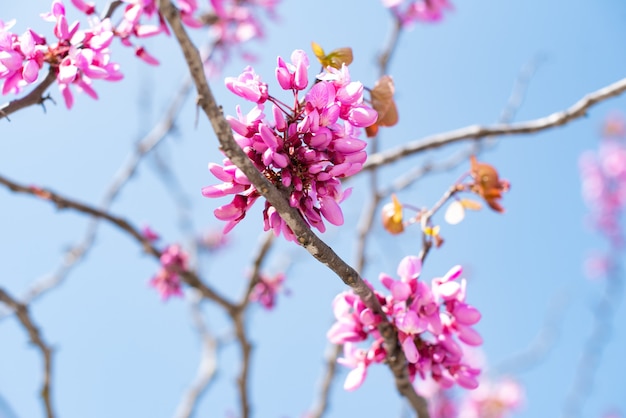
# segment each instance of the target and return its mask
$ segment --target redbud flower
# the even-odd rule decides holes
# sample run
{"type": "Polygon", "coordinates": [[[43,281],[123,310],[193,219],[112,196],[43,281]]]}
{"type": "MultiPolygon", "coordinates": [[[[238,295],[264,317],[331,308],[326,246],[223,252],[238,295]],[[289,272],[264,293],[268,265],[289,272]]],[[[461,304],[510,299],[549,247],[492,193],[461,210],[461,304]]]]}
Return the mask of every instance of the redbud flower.
{"type": "MultiPolygon", "coordinates": [[[[466,284],[464,279],[458,280],[461,274],[460,266],[453,267],[444,277],[433,279],[430,286],[418,279],[421,273],[421,259],[411,255],[400,262],[397,272],[400,281],[382,273],[380,277],[381,282],[392,294],[385,296],[375,291],[389,322],[396,327],[399,342],[409,364],[410,376],[413,380],[418,373],[423,380],[429,376],[442,387],[450,387],[455,384],[472,390],[477,387],[480,369],[468,365],[464,353],[463,344],[474,346],[482,344],[481,336],[472,328],[480,319],[480,312],[466,302],[466,284]]],[[[328,340],[336,344],[343,344],[346,355],[341,363],[353,369],[348,376],[344,387],[350,391],[359,387],[365,378],[368,365],[384,361],[386,353],[376,326],[382,320],[369,310],[357,295],[351,292],[343,292],[334,299],[333,308],[336,320],[327,333],[328,340]],[[354,344],[370,339],[374,340],[369,348],[357,348],[354,344]]]]}
{"type": "Polygon", "coordinates": [[[161,267],[155,276],[151,279],[149,284],[157,290],[163,300],[167,300],[170,296],[182,296],[181,281],[179,275],[181,271],[187,270],[187,254],[183,252],[179,245],[169,245],[162,253],[160,259],[161,267]]]}
{"type": "Polygon", "coordinates": [[[281,273],[272,276],[260,275],[259,279],[252,291],[250,295],[250,301],[259,302],[265,309],[270,310],[275,306],[277,294],[282,288],[285,279],[285,275],[281,273]]]}
{"type": "MultiPolygon", "coordinates": [[[[293,94],[292,109],[271,95],[267,86],[250,66],[239,76],[226,78],[226,86],[235,94],[257,104],[246,116],[237,106],[237,117],[227,117],[237,142],[259,170],[273,184],[288,193],[290,205],[299,210],[305,222],[323,232],[326,228],[324,219],[334,225],[343,225],[344,219],[339,204],[350,195],[350,189],[343,191],[340,179],[358,173],[366,158],[365,148],[367,144],[358,138],[359,128],[375,123],[377,113],[363,102],[363,84],[351,81],[348,69],[344,65],[340,71],[330,67],[301,99],[300,92],[308,86],[308,58],[304,51],[296,50],[291,55],[291,64],[278,57],[276,77],[281,87],[293,94]],[[272,103],[271,113],[272,119],[268,119],[264,112],[267,101],[272,103]]],[[[207,197],[219,197],[234,194],[232,202],[216,209],[214,213],[217,218],[228,222],[223,231],[228,232],[243,219],[260,194],[241,171],[226,158],[221,166],[213,163],[208,166],[211,173],[224,183],[203,188],[201,193],[207,197]]],[[[263,210],[264,230],[273,230],[276,235],[282,234],[289,240],[295,240],[294,234],[270,204],[266,202],[263,210]]]]}

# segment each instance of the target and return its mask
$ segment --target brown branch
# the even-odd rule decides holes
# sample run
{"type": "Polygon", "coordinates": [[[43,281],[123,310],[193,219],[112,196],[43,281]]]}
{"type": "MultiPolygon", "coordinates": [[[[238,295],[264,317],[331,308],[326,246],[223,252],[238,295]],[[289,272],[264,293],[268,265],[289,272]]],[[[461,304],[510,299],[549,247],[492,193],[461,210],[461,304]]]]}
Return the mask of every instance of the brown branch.
{"type": "MultiPolygon", "coordinates": [[[[357,272],[343,260],[309,228],[297,210],[291,206],[283,194],[259,172],[241,148],[234,140],[230,126],[225,119],[220,108],[217,104],[206,79],[200,55],[182,25],[178,11],[169,0],[160,0],[160,11],[170,25],[180,45],[198,92],[198,104],[209,119],[223,151],[230,160],[242,171],[255,187],[277,211],[281,217],[296,235],[298,243],[319,261],[336,273],[364,302],[374,312],[385,318],[380,305],[373,292],[365,283],[357,272]]],[[[420,412],[420,417],[428,416],[425,400],[416,394],[408,377],[406,366],[406,359],[398,344],[396,332],[392,324],[386,321],[379,325],[379,330],[385,341],[388,354],[387,360],[396,380],[396,385],[400,393],[407,398],[415,410],[420,412]]]]}
{"type": "Polygon", "coordinates": [[[24,108],[34,105],[42,104],[49,99],[49,96],[44,96],[44,94],[49,87],[53,84],[56,79],[56,68],[50,67],[47,76],[29,93],[21,98],[13,100],[0,106],[0,119],[4,118],[8,118],[8,116],[24,108]]]}
{"type": "Polygon", "coordinates": [[[9,295],[4,289],[0,288],[0,301],[4,303],[15,312],[18,319],[27,332],[32,343],[36,345],[41,353],[44,363],[43,382],[41,392],[41,396],[46,413],[46,418],[54,418],[55,414],[52,405],[51,387],[52,373],[52,350],[44,341],[41,332],[37,326],[32,320],[27,305],[19,302],[9,295]]]}
{"type": "Polygon", "coordinates": [[[334,344],[329,346],[326,361],[326,368],[316,405],[312,409],[310,413],[306,415],[309,418],[320,418],[328,411],[330,391],[336,374],[337,364],[337,360],[342,351],[343,347],[341,344],[334,344]]]}
{"type": "Polygon", "coordinates": [[[117,8],[123,4],[123,1],[119,0],[113,0],[108,4],[107,8],[102,15],[101,20],[103,20],[107,18],[111,18],[114,12],[117,8]]]}
{"type": "MultiPolygon", "coordinates": [[[[159,259],[162,253],[152,245],[150,241],[146,239],[140,231],[126,220],[86,204],[65,197],[48,189],[37,187],[21,185],[1,175],[0,176],[0,183],[9,189],[14,192],[28,194],[50,202],[55,204],[58,209],[72,209],[85,214],[107,221],[130,235],[141,244],[145,252],[159,259]]],[[[200,279],[195,272],[187,270],[178,272],[181,276],[184,282],[200,291],[203,296],[215,302],[230,313],[234,311],[234,305],[202,281],[200,279]]]]}
{"type": "Polygon", "coordinates": [[[241,404],[241,418],[249,418],[251,413],[251,408],[248,387],[249,382],[250,360],[252,350],[252,346],[248,339],[246,334],[244,321],[245,319],[245,311],[240,311],[231,316],[234,322],[236,338],[241,348],[242,362],[240,373],[237,379],[241,404]]]}
{"type": "Polygon", "coordinates": [[[626,78],[586,95],[566,110],[554,113],[542,118],[511,124],[498,124],[490,126],[474,125],[452,131],[429,136],[422,139],[410,142],[403,146],[393,149],[370,155],[367,161],[364,165],[363,170],[368,170],[397,161],[401,158],[427,150],[437,148],[464,140],[474,139],[474,140],[492,136],[499,136],[535,133],[566,124],[576,119],[583,117],[591,107],[612,97],[622,94],[626,89],[626,78]]]}
{"type": "Polygon", "coordinates": [[[242,298],[237,306],[237,310],[243,311],[248,305],[251,294],[255,286],[260,281],[260,272],[262,265],[272,246],[275,241],[275,237],[274,232],[270,231],[265,234],[253,260],[252,266],[252,270],[247,288],[242,298]]]}

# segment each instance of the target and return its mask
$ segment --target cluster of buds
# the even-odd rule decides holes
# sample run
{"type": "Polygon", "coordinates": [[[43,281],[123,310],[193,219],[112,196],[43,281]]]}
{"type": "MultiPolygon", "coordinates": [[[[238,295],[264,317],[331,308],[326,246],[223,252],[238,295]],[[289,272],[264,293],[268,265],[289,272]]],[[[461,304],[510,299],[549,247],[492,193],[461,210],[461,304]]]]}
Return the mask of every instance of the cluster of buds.
{"type": "MultiPolygon", "coordinates": [[[[309,85],[308,73],[309,59],[304,51],[296,50],[291,54],[291,64],[279,57],[276,75],[279,85],[293,95],[293,105],[289,106],[269,94],[268,85],[248,66],[238,78],[230,77],[226,79],[226,87],[235,94],[257,104],[246,116],[237,106],[237,118],[228,117],[235,139],[257,168],[274,185],[288,194],[290,205],[298,210],[309,225],[325,232],[324,218],[333,225],[343,225],[343,215],[339,205],[349,194],[349,190],[342,190],[340,179],[360,171],[366,158],[366,143],[358,138],[360,129],[376,123],[377,113],[363,101],[363,84],[351,80],[348,68],[344,63],[339,69],[330,66],[317,76],[317,81],[306,93],[302,93],[309,85]],[[267,120],[264,110],[267,102],[271,103],[272,120],[267,120]]],[[[226,233],[243,219],[260,194],[239,168],[226,158],[221,165],[209,163],[210,172],[225,183],[203,188],[202,192],[207,198],[235,195],[231,203],[217,208],[214,213],[217,218],[228,222],[225,228],[226,233]]],[[[263,213],[265,230],[273,230],[276,235],[283,233],[286,239],[295,241],[294,233],[267,201],[263,213]]]]}
{"type": "MultiPolygon", "coordinates": [[[[409,377],[413,381],[418,373],[422,379],[430,378],[446,389],[456,384],[472,390],[478,386],[479,369],[466,364],[463,349],[459,341],[470,346],[482,345],[482,337],[472,328],[481,318],[479,311],[465,302],[466,294],[466,283],[464,279],[458,280],[462,271],[460,266],[453,267],[444,277],[433,279],[430,286],[418,280],[421,270],[421,262],[418,257],[408,256],[400,262],[397,272],[401,279],[397,281],[384,273],[380,275],[381,282],[391,293],[386,296],[375,291],[387,320],[395,326],[400,344],[408,362],[409,377]]],[[[368,308],[358,296],[351,292],[345,292],[338,295],[333,302],[333,310],[337,321],[328,332],[327,337],[334,344],[344,344],[344,356],[338,362],[353,369],[348,375],[344,385],[345,390],[354,390],[364,382],[369,365],[384,362],[387,352],[383,344],[383,339],[377,328],[382,319],[368,308]],[[369,348],[360,348],[355,344],[369,339],[373,340],[369,348]]]]}
{"type": "Polygon", "coordinates": [[[179,245],[173,244],[164,249],[160,257],[161,267],[155,276],[150,280],[149,284],[157,290],[163,300],[167,300],[170,296],[183,296],[181,287],[180,272],[187,270],[187,262],[188,256],[179,245]]]}

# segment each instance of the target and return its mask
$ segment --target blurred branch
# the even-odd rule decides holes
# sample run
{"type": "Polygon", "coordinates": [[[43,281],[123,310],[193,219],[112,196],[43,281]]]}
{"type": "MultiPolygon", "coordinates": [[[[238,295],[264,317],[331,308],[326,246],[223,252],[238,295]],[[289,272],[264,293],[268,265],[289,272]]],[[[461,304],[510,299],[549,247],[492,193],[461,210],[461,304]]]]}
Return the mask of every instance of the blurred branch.
{"type": "Polygon", "coordinates": [[[243,311],[248,305],[251,294],[255,286],[260,281],[260,271],[264,261],[275,241],[275,236],[272,231],[268,231],[263,237],[260,245],[254,258],[253,257],[252,270],[250,277],[249,282],[244,295],[237,306],[237,310],[243,311]]]}
{"type": "Polygon", "coordinates": [[[494,367],[494,373],[499,375],[506,374],[515,374],[528,371],[542,363],[546,358],[548,354],[555,344],[559,334],[564,312],[570,300],[570,296],[568,292],[564,291],[559,291],[553,297],[546,313],[542,327],[532,342],[524,349],[501,362],[500,364],[494,367]]]}
{"type": "MultiPolygon", "coordinates": [[[[384,198],[393,193],[409,187],[414,183],[428,174],[453,170],[460,165],[467,162],[471,155],[478,155],[485,147],[484,141],[476,141],[465,149],[458,152],[438,163],[426,162],[422,165],[397,178],[392,185],[381,191],[380,195],[384,198]]],[[[538,68],[545,58],[543,55],[537,55],[523,66],[520,70],[515,80],[513,88],[501,113],[498,122],[501,123],[509,123],[513,121],[516,114],[522,106],[530,83],[538,68]]]]}
{"type": "Polygon", "coordinates": [[[342,351],[342,345],[338,344],[334,344],[329,346],[327,351],[326,366],[324,375],[316,403],[309,414],[305,416],[308,418],[321,418],[327,411],[329,403],[330,391],[336,374],[337,364],[337,360],[342,351]]]}
{"type": "Polygon", "coordinates": [[[546,59],[544,55],[538,54],[523,66],[518,75],[506,104],[501,113],[498,122],[501,123],[511,123],[514,119],[516,114],[522,105],[525,99],[529,84],[536,72],[538,68],[546,59]]]}
{"type": "MultiPolygon", "coordinates": [[[[623,291],[623,280],[617,264],[613,262],[613,268],[606,280],[606,285],[602,297],[592,308],[594,319],[592,331],[585,343],[572,385],[563,405],[562,416],[568,418],[580,416],[585,402],[593,391],[594,385],[594,375],[599,366],[603,351],[609,342],[613,326],[614,316],[621,302],[623,291]]],[[[616,250],[612,258],[616,261],[623,259],[623,251],[616,250]]]]}
{"type": "Polygon", "coordinates": [[[200,303],[202,299],[202,295],[198,292],[194,291],[190,307],[193,323],[202,343],[201,353],[201,357],[196,377],[186,392],[177,408],[175,415],[176,418],[188,418],[192,416],[199,400],[215,377],[217,369],[217,356],[218,344],[217,340],[209,331],[202,317],[202,313],[200,309],[200,303]]]}
{"type": "MultiPolygon", "coordinates": [[[[14,192],[28,194],[50,202],[55,204],[58,209],[72,209],[91,216],[105,220],[132,236],[137,241],[141,244],[145,252],[158,259],[160,258],[161,252],[153,246],[149,240],[145,238],[140,231],[126,220],[94,207],[88,205],[62,196],[47,189],[33,186],[25,186],[17,183],[1,175],[0,176],[0,183],[9,189],[14,192]]],[[[178,272],[186,284],[199,290],[203,296],[215,302],[230,313],[234,311],[234,305],[202,281],[194,271],[185,270],[178,272]]]]}
{"type": "MultiPolygon", "coordinates": [[[[99,206],[100,210],[104,211],[108,210],[123,188],[135,174],[142,159],[166,138],[175,126],[177,116],[191,90],[191,80],[187,77],[182,83],[172,101],[163,118],[153,127],[151,131],[140,140],[115,175],[112,181],[106,190],[99,206]]],[[[93,218],[88,225],[82,239],[65,253],[62,262],[54,272],[36,282],[21,300],[25,303],[29,303],[47,291],[57,286],[64,281],[70,272],[88,253],[94,243],[100,218],[93,218]]]]}
{"type": "Polygon", "coordinates": [[[566,110],[554,113],[542,118],[511,124],[498,124],[490,126],[474,125],[452,131],[434,135],[412,142],[400,147],[370,155],[362,170],[368,170],[394,162],[404,157],[430,149],[437,148],[464,140],[485,138],[491,136],[499,136],[535,133],[566,124],[586,115],[588,109],[597,104],[612,97],[622,94],[626,89],[626,78],[586,95],[566,110]]]}
{"type": "MultiPolygon", "coordinates": [[[[259,172],[245,153],[233,138],[231,127],[225,119],[221,109],[217,104],[206,79],[201,58],[181,22],[178,10],[169,0],[160,0],[160,11],[168,22],[180,45],[198,92],[198,104],[209,119],[223,151],[226,155],[246,176],[260,193],[265,197],[295,234],[300,245],[319,261],[327,266],[339,276],[364,302],[373,312],[385,318],[380,305],[372,290],[368,287],[357,272],[342,259],[310,229],[296,209],[291,206],[283,194],[259,172]]],[[[387,359],[396,381],[396,385],[400,393],[407,398],[420,417],[428,417],[426,401],[417,395],[408,377],[405,356],[398,344],[396,332],[390,322],[384,321],[379,326],[379,330],[384,339],[388,354],[387,359]]],[[[242,417],[246,418],[249,411],[248,405],[242,400],[242,417]]],[[[244,362],[247,347],[246,340],[242,338],[242,348],[244,352],[244,362]]],[[[242,326],[241,316],[235,324],[242,326]]]]}
{"type": "Polygon", "coordinates": [[[52,350],[44,341],[39,329],[32,320],[27,305],[19,302],[12,297],[4,290],[0,287],[0,301],[5,304],[14,311],[18,319],[29,335],[31,342],[37,346],[42,356],[44,365],[43,382],[41,393],[40,392],[45,409],[47,418],[52,418],[56,415],[53,410],[51,397],[52,363],[52,350]]]}
{"type": "Polygon", "coordinates": [[[52,67],[49,67],[48,73],[44,79],[28,94],[21,98],[13,100],[0,106],[0,119],[4,118],[8,118],[9,115],[22,109],[33,105],[42,104],[47,100],[51,99],[49,95],[44,96],[45,91],[53,84],[56,79],[56,68],[52,67]]]}
{"type": "Polygon", "coordinates": [[[402,23],[399,18],[395,17],[394,23],[390,37],[386,47],[383,51],[379,56],[378,60],[379,70],[379,77],[387,74],[389,64],[394,53],[397,47],[402,30],[402,23]]]}

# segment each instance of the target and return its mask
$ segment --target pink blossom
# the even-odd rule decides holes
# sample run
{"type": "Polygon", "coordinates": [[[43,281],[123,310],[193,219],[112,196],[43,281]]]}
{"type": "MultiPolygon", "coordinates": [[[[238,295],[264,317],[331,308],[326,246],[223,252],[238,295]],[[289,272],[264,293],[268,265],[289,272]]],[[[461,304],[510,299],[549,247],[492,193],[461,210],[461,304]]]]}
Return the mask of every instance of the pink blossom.
{"type": "Polygon", "coordinates": [[[460,411],[459,418],[480,418],[484,417],[497,418],[506,418],[521,407],[524,400],[524,393],[523,389],[519,383],[511,378],[503,378],[498,381],[483,381],[477,389],[471,392],[464,398],[460,404],[460,411]]]}
{"type": "MultiPolygon", "coordinates": [[[[440,387],[448,388],[455,384],[468,389],[475,389],[478,385],[479,368],[469,366],[467,357],[464,353],[463,344],[474,346],[482,344],[481,336],[472,328],[480,319],[480,312],[465,302],[466,286],[464,279],[458,280],[461,274],[461,267],[455,266],[444,277],[432,279],[430,286],[418,279],[421,272],[421,259],[412,256],[403,258],[398,267],[399,281],[383,273],[380,277],[381,282],[392,294],[384,296],[375,291],[389,322],[396,327],[399,342],[408,362],[411,380],[418,374],[423,378],[432,378],[440,387]]],[[[376,327],[382,319],[373,314],[353,292],[344,292],[335,298],[333,306],[336,321],[327,333],[328,340],[336,344],[358,343],[373,339],[372,347],[383,351],[381,355],[374,356],[372,361],[366,362],[368,350],[359,351],[360,361],[350,363],[354,370],[349,374],[350,383],[346,382],[347,387],[357,388],[365,377],[365,370],[370,363],[384,361],[383,341],[376,327]]],[[[356,353],[353,348],[349,350],[352,354],[356,353]]]]}
{"type": "Polygon", "coordinates": [[[169,245],[162,253],[160,259],[161,267],[155,276],[151,279],[149,284],[157,290],[163,300],[167,300],[170,296],[183,296],[181,287],[180,272],[187,270],[187,254],[183,252],[179,245],[169,245]]]}
{"type": "MultiPolygon", "coordinates": [[[[366,143],[357,138],[359,128],[376,121],[376,113],[363,102],[363,86],[357,82],[351,82],[347,68],[321,77],[300,102],[298,93],[308,86],[307,69],[310,63],[304,51],[296,50],[291,55],[291,64],[279,57],[276,76],[282,88],[290,91],[293,97],[293,108],[289,108],[281,101],[269,94],[268,87],[250,66],[239,76],[226,78],[226,86],[234,93],[257,104],[246,116],[237,106],[237,118],[228,117],[235,139],[257,168],[276,186],[289,191],[289,204],[300,211],[305,221],[323,233],[326,228],[324,220],[334,225],[341,225],[345,221],[339,204],[350,195],[350,189],[344,191],[339,179],[357,173],[364,164],[366,143]],[[263,112],[265,101],[272,103],[272,120],[268,120],[263,112]],[[346,88],[351,93],[338,96],[346,88]]],[[[228,222],[224,231],[228,231],[241,221],[260,194],[240,170],[225,158],[223,166],[212,164],[208,167],[212,174],[224,183],[203,188],[201,193],[207,197],[221,197],[227,195],[235,195],[231,203],[219,207],[214,213],[217,218],[228,222]]],[[[287,240],[295,240],[294,234],[272,206],[267,201],[263,210],[264,230],[273,230],[276,235],[283,234],[287,240]]]]}
{"type": "Polygon", "coordinates": [[[282,288],[285,279],[285,275],[281,273],[272,276],[268,276],[261,274],[250,295],[250,301],[259,302],[265,309],[270,310],[275,306],[277,294],[282,288]]]}
{"type": "Polygon", "coordinates": [[[144,226],[142,230],[142,234],[148,241],[153,242],[157,241],[161,238],[160,237],[155,231],[154,232],[150,226],[144,226]]]}

